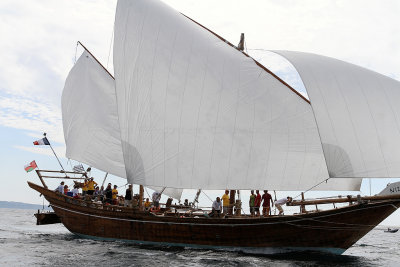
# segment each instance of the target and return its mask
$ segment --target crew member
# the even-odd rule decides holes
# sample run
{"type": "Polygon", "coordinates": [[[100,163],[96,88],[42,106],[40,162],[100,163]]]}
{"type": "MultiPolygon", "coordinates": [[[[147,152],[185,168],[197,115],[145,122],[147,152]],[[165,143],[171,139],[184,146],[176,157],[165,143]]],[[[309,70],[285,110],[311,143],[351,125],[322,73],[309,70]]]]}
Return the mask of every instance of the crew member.
{"type": "Polygon", "coordinates": [[[118,200],[117,198],[118,194],[117,185],[114,185],[114,188],[112,190],[112,204],[114,205],[118,205],[118,200]]]}
{"type": "Polygon", "coordinates": [[[64,190],[64,182],[63,180],[57,188],[56,188],[55,192],[59,192],[59,193],[63,194],[64,190]]]}
{"type": "Polygon", "coordinates": [[[124,206],[127,207],[131,207],[132,205],[132,185],[130,184],[126,190],[125,199],[124,206]]]}
{"type": "Polygon", "coordinates": [[[270,214],[270,207],[271,209],[270,203],[271,203],[273,207],[274,203],[272,199],[272,197],[268,192],[268,190],[264,190],[264,193],[262,197],[263,204],[262,202],[263,210],[263,215],[265,216],[269,216],[270,214]]]}
{"type": "Polygon", "coordinates": [[[229,194],[229,190],[225,190],[225,194],[222,196],[223,206],[223,213],[224,215],[228,213],[230,201],[229,194]]]}
{"type": "Polygon", "coordinates": [[[160,193],[156,191],[154,191],[152,195],[152,199],[154,207],[158,208],[159,206],[159,202],[161,198],[161,193],[160,193]]]}
{"type": "Polygon", "coordinates": [[[254,216],[255,210],[255,203],[256,195],[254,194],[254,190],[251,190],[251,194],[249,200],[249,205],[251,216],[254,216]]]}
{"type": "Polygon", "coordinates": [[[261,196],[259,192],[259,190],[256,190],[255,206],[254,209],[257,216],[260,216],[260,210],[261,200],[261,196]]]}
{"type": "Polygon", "coordinates": [[[213,201],[212,207],[212,211],[210,215],[212,217],[216,216],[219,217],[220,217],[221,211],[221,201],[219,197],[218,196],[214,202],[213,201]]]}
{"type": "Polygon", "coordinates": [[[286,204],[286,203],[291,201],[292,199],[292,198],[288,196],[287,198],[283,198],[276,201],[275,202],[275,207],[279,210],[279,214],[277,215],[283,215],[284,213],[284,212],[281,206],[286,204]]]}
{"type": "Polygon", "coordinates": [[[95,186],[99,185],[95,182],[93,177],[91,177],[87,183],[87,194],[93,196],[93,194],[95,190],[95,186]]]}

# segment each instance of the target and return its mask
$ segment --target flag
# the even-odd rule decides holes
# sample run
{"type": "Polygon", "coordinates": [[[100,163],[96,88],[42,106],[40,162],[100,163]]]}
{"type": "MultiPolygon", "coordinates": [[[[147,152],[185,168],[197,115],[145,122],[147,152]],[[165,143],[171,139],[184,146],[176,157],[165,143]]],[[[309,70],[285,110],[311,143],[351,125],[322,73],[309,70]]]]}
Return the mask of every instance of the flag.
{"type": "Polygon", "coordinates": [[[33,142],[34,145],[50,145],[50,144],[47,138],[45,137],[41,139],[33,142]]]}
{"type": "Polygon", "coordinates": [[[30,163],[24,166],[26,172],[29,172],[35,169],[36,167],[37,169],[37,165],[35,161],[35,160],[30,163]]]}
{"type": "Polygon", "coordinates": [[[85,171],[84,167],[80,164],[81,165],[76,165],[73,167],[73,171],[78,172],[84,172],[85,171]]]}

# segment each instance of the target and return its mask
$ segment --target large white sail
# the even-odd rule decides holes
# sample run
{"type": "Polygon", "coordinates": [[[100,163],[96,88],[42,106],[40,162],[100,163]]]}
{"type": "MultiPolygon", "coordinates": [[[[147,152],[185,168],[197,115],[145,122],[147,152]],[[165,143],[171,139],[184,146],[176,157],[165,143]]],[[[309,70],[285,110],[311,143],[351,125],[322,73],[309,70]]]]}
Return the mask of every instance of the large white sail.
{"type": "MultiPolygon", "coordinates": [[[[117,100],[122,146],[128,179],[140,184],[180,188],[205,189],[246,189],[263,188],[279,190],[296,190],[309,188],[328,177],[317,129],[310,105],[270,74],[259,67],[254,61],[184,16],[159,1],[151,0],[118,1],[115,23],[114,64],[117,100]]],[[[360,180],[335,179],[317,189],[336,190],[359,190],[360,180]]]]}
{"type": "Polygon", "coordinates": [[[116,105],[115,86],[114,80],[95,60],[88,52],[84,51],[70,72],[66,80],[62,96],[62,114],[64,134],[66,146],[66,157],[85,163],[98,169],[120,177],[126,177],[125,167],[121,147],[120,135],[116,105]]]}
{"type": "MultiPolygon", "coordinates": [[[[122,151],[117,111],[114,79],[104,69],[87,51],[84,51],[80,58],[79,58],[67,77],[62,97],[62,110],[64,134],[66,145],[66,157],[85,163],[98,169],[123,178],[126,178],[125,166],[122,151]]],[[[166,188],[163,193],[176,199],[180,199],[183,189],[166,188]]],[[[160,188],[154,187],[149,188],[160,191],[160,188]]],[[[129,184],[134,182],[128,179],[129,184]]]]}
{"type": "Polygon", "coordinates": [[[400,82],[385,76],[358,66],[335,59],[323,56],[307,53],[288,51],[274,51],[289,60],[295,67],[301,76],[310,98],[317,122],[330,177],[400,177],[400,82]]]}

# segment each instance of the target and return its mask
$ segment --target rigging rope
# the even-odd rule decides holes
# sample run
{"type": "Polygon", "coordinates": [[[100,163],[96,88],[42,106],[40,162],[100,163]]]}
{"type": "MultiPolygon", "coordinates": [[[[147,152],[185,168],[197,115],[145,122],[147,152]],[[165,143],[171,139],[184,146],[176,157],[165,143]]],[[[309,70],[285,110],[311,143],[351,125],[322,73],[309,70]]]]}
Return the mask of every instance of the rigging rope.
{"type": "Polygon", "coordinates": [[[111,49],[113,41],[114,28],[113,27],[110,43],[108,56],[107,63],[107,70],[108,68],[109,62],[111,51],[111,49]]]}
{"type": "Polygon", "coordinates": [[[77,50],[77,48],[79,44],[79,42],[77,42],[75,51],[74,64],[76,64],[77,50]]]}
{"type": "Polygon", "coordinates": [[[201,192],[204,193],[205,196],[212,202],[214,201],[203,191],[201,192]]]}
{"type": "MultiPolygon", "coordinates": [[[[311,190],[324,182],[326,182],[331,178],[328,178],[324,180],[315,185],[308,189],[303,192],[302,193],[305,193],[311,190]]],[[[301,192],[300,194],[293,198],[294,199],[298,198],[300,195],[301,197],[301,192]]]]}
{"type": "Polygon", "coordinates": [[[147,196],[148,194],[148,198],[150,198],[150,194],[148,192],[146,187],[143,188],[145,189],[147,196]]]}

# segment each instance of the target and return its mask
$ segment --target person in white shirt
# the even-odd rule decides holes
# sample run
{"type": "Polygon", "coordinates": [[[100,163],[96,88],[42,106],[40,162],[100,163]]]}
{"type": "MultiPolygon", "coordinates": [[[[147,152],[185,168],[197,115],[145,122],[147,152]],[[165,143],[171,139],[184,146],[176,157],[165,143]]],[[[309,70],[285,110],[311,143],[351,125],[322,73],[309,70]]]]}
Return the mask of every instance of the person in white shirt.
{"type": "Polygon", "coordinates": [[[222,207],[222,203],[221,202],[220,197],[217,197],[215,201],[213,202],[212,207],[212,211],[210,215],[210,216],[214,217],[216,215],[218,217],[220,217],[222,207]]]}
{"type": "Polygon", "coordinates": [[[152,195],[152,199],[154,207],[158,208],[159,206],[159,202],[161,198],[161,193],[160,193],[156,191],[154,191],[152,195]]]}
{"type": "Polygon", "coordinates": [[[283,210],[281,206],[286,204],[286,203],[291,201],[292,199],[292,198],[288,196],[287,198],[283,198],[276,201],[275,200],[275,205],[278,210],[279,210],[279,214],[277,215],[283,215],[283,210]]]}
{"type": "Polygon", "coordinates": [[[57,188],[56,188],[55,192],[58,192],[62,194],[64,193],[64,182],[63,180],[57,188]]]}
{"type": "Polygon", "coordinates": [[[76,187],[78,186],[74,186],[74,187],[73,191],[72,189],[73,197],[76,197],[79,193],[79,189],[76,187]]]}

